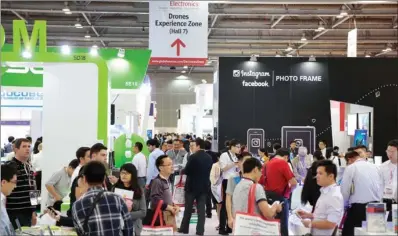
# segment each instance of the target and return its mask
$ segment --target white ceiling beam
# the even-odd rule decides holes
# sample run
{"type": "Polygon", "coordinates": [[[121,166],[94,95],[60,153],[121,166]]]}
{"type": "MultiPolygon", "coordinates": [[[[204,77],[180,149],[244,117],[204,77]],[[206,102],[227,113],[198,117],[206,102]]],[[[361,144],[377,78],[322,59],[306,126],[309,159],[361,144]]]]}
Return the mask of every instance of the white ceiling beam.
{"type": "MultiPolygon", "coordinates": [[[[82,13],[82,14],[86,21],[89,25],[93,31],[96,35],[98,37],[100,37],[100,35],[92,24],[90,20],[88,18],[85,13],[82,13]]],[[[101,44],[105,47],[106,47],[106,45],[104,41],[102,40],[100,40],[101,44]]]]}
{"type": "Polygon", "coordinates": [[[10,11],[20,19],[26,22],[27,24],[28,21],[17,12],[13,10],[10,11]]]}
{"type": "Polygon", "coordinates": [[[208,30],[208,38],[210,35],[212,30],[218,19],[218,15],[216,15],[214,16],[209,29],[208,30]]]}
{"type": "Polygon", "coordinates": [[[276,20],[272,23],[271,28],[272,29],[286,16],[284,15],[281,16],[276,20]]]}

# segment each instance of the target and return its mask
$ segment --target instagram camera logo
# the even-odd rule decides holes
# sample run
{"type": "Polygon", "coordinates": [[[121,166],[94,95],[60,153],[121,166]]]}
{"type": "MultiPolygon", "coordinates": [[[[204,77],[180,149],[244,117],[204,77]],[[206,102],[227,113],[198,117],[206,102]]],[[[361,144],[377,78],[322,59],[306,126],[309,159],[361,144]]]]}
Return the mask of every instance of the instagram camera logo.
{"type": "Polygon", "coordinates": [[[294,141],[296,142],[296,146],[299,147],[303,146],[303,140],[301,139],[295,139],[294,141]]]}
{"type": "Polygon", "coordinates": [[[260,147],[260,139],[258,138],[253,138],[251,141],[251,146],[256,148],[259,147],[260,147]]]}
{"type": "Polygon", "coordinates": [[[233,70],[233,77],[240,77],[240,70],[233,70]]]}

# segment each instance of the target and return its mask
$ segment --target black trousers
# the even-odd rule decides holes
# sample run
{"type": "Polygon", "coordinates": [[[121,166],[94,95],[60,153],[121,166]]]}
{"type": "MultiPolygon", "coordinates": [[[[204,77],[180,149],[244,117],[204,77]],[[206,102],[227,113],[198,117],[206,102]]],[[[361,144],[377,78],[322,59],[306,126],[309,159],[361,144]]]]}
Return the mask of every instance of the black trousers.
{"type": "Polygon", "coordinates": [[[222,182],[222,203],[220,213],[220,220],[219,229],[219,233],[229,233],[233,231],[231,230],[233,229],[229,228],[227,221],[228,222],[226,207],[226,189],[228,184],[228,180],[224,179],[222,182]]]}
{"type": "Polygon", "coordinates": [[[392,220],[392,204],[397,204],[391,199],[383,199],[383,202],[386,203],[386,210],[389,212],[387,220],[389,222],[393,221],[392,220]]]}
{"type": "Polygon", "coordinates": [[[193,208],[194,201],[196,200],[197,207],[198,221],[196,227],[196,234],[201,235],[205,234],[204,233],[205,227],[205,206],[207,197],[207,193],[197,194],[192,193],[188,192],[185,192],[185,207],[183,219],[181,223],[180,229],[180,233],[181,232],[185,234],[189,234],[189,226],[193,208]]]}
{"type": "Polygon", "coordinates": [[[362,221],[366,221],[366,205],[369,203],[353,203],[349,209],[347,210],[347,214],[342,233],[342,236],[353,236],[354,234],[354,228],[357,227],[362,227],[362,221]]]}
{"type": "Polygon", "coordinates": [[[206,213],[207,217],[211,217],[212,215],[212,211],[213,207],[212,202],[212,193],[210,188],[210,186],[207,194],[206,203],[206,213]]]}
{"type": "Polygon", "coordinates": [[[15,230],[19,229],[16,223],[16,219],[18,219],[21,226],[21,227],[25,226],[27,227],[31,227],[32,221],[32,211],[28,211],[25,210],[17,212],[15,211],[8,211],[8,215],[11,222],[15,230]]]}

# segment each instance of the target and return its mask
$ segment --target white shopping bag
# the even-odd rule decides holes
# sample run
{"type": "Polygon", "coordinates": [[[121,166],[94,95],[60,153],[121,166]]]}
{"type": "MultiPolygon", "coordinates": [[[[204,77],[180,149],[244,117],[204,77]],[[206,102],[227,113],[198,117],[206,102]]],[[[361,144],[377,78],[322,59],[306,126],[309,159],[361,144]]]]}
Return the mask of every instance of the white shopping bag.
{"type": "Polygon", "coordinates": [[[176,177],[174,181],[173,201],[174,204],[178,206],[184,206],[185,204],[185,189],[184,191],[186,179],[186,175],[185,175],[176,176],[176,177]]]}
{"type": "Polygon", "coordinates": [[[241,212],[237,212],[236,215],[234,225],[234,235],[269,235],[271,236],[280,235],[280,225],[279,220],[266,220],[259,216],[254,213],[255,205],[255,194],[256,184],[253,184],[250,189],[248,200],[248,213],[241,212]]]}
{"type": "Polygon", "coordinates": [[[152,222],[150,226],[145,226],[144,224],[142,231],[141,230],[141,235],[174,235],[173,228],[172,226],[164,226],[163,213],[162,215],[161,207],[163,203],[162,199],[158,204],[155,211],[152,221],[152,222]],[[160,219],[160,226],[154,226],[157,218],[158,216],[160,219]]]}

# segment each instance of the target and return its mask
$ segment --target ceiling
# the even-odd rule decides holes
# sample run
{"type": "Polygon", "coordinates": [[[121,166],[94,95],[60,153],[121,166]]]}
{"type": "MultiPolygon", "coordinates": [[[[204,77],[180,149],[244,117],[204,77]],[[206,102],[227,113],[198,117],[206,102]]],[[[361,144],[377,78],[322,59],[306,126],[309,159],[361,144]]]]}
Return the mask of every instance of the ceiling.
{"type": "MultiPolygon", "coordinates": [[[[220,56],[249,56],[253,54],[263,56],[273,56],[277,54],[283,56],[322,56],[337,57],[346,56],[347,38],[347,32],[356,27],[358,31],[358,56],[387,57],[397,57],[398,35],[397,17],[398,13],[398,3],[394,1],[334,1],[330,1],[326,4],[320,4],[327,1],[319,1],[303,0],[298,3],[294,1],[236,1],[209,2],[208,54],[210,59],[214,61],[220,56]],[[318,31],[320,24],[326,29],[318,31]],[[387,47],[391,47],[391,51],[385,51],[387,47]],[[289,44],[292,50],[287,50],[289,44]],[[300,40],[304,36],[306,41],[300,40]]],[[[21,1],[17,0],[7,1],[2,0],[1,5],[1,22],[6,32],[6,40],[10,43],[11,36],[12,20],[23,19],[30,25],[36,20],[47,20],[47,38],[49,46],[67,44],[73,46],[89,47],[95,44],[101,47],[134,48],[148,48],[148,25],[149,17],[147,1],[124,0],[71,1],[67,2],[72,14],[66,15],[62,10],[65,6],[65,1],[21,1]],[[84,28],[77,28],[73,25],[79,21],[84,28]],[[85,38],[86,33],[90,35],[89,39],[85,38]]],[[[211,62],[205,67],[177,68],[173,71],[168,67],[150,67],[150,72],[180,72],[185,69],[187,73],[196,72],[207,72],[212,71],[211,62]]]]}

